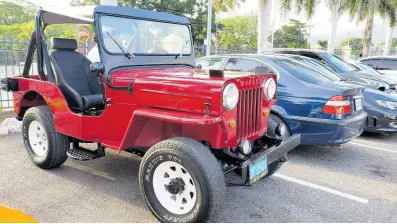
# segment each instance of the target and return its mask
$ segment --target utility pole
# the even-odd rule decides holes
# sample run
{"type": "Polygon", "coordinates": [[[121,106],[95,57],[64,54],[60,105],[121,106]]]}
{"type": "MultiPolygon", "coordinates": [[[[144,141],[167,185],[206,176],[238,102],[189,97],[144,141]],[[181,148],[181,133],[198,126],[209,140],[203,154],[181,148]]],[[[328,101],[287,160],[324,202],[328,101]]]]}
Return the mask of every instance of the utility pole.
{"type": "Polygon", "coordinates": [[[213,0],[208,0],[208,8],[207,25],[207,36],[206,40],[207,40],[206,52],[206,56],[210,56],[211,54],[211,40],[212,34],[211,30],[212,20],[212,8],[213,0]]]}

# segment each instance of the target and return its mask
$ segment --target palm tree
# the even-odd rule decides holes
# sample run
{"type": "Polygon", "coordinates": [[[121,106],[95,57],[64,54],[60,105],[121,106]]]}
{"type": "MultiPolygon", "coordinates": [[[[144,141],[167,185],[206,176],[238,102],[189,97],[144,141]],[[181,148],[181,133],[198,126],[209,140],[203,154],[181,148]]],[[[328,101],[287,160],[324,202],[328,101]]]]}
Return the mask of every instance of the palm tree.
{"type": "Polygon", "coordinates": [[[392,40],[392,35],[394,28],[394,26],[388,26],[388,29],[385,42],[384,55],[384,56],[388,56],[390,53],[391,44],[392,40]]]}
{"type": "MultiPolygon", "coordinates": [[[[394,28],[394,26],[390,26],[389,24],[388,29],[388,31],[387,32],[385,44],[384,55],[386,56],[390,54],[390,51],[392,39],[392,35],[394,28]]],[[[397,0],[394,0],[393,3],[394,4],[394,8],[397,8],[397,0]]],[[[392,18],[388,18],[389,20],[392,18]]],[[[390,25],[390,20],[389,23],[390,25]]]]}
{"type": "MultiPolygon", "coordinates": [[[[318,5],[320,2],[317,0],[280,0],[279,4],[281,9],[285,12],[289,12],[290,11],[294,8],[295,9],[298,14],[302,11],[303,11],[307,20],[310,20],[314,16],[315,10],[318,5]]],[[[329,34],[328,42],[328,46],[327,47],[328,51],[332,53],[334,49],[334,44],[336,33],[336,29],[339,15],[338,12],[340,0],[328,0],[327,2],[327,6],[331,9],[332,13],[332,16],[331,31],[329,34]]]]}
{"type": "Polygon", "coordinates": [[[389,18],[389,26],[393,28],[396,21],[396,17],[395,0],[341,0],[341,10],[345,10],[349,12],[349,14],[352,19],[356,17],[358,22],[362,22],[362,21],[366,20],[366,24],[364,32],[363,43],[363,47],[362,56],[364,57],[368,56],[370,48],[373,27],[374,17],[376,13],[385,18],[389,18]]]}
{"type": "Polygon", "coordinates": [[[234,9],[234,7],[239,5],[241,3],[246,1],[244,0],[214,0],[214,6],[215,12],[225,12],[225,11],[234,9]]]}

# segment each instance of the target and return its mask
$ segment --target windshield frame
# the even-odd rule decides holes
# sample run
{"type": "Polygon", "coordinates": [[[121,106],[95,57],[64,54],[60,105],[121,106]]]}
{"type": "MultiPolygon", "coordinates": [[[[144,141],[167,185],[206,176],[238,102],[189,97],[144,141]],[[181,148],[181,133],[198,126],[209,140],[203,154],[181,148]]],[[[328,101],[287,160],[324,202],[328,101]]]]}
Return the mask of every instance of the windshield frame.
{"type": "Polygon", "coordinates": [[[102,14],[98,17],[97,21],[98,25],[97,29],[99,32],[100,36],[98,39],[101,43],[103,50],[109,55],[113,56],[117,56],[121,55],[125,56],[127,54],[124,52],[112,52],[107,49],[105,44],[104,41],[102,26],[102,18],[105,17],[113,17],[118,18],[131,19],[145,21],[157,22],[161,23],[170,24],[175,24],[185,26],[187,27],[189,34],[190,48],[190,52],[189,54],[185,53],[177,53],[179,54],[174,53],[170,54],[170,53],[166,54],[156,53],[143,53],[131,52],[135,56],[175,56],[175,57],[180,55],[185,56],[191,56],[194,54],[194,50],[191,25],[189,24],[177,23],[179,22],[166,21],[151,19],[144,18],[131,16],[127,16],[108,14],[102,14]]]}

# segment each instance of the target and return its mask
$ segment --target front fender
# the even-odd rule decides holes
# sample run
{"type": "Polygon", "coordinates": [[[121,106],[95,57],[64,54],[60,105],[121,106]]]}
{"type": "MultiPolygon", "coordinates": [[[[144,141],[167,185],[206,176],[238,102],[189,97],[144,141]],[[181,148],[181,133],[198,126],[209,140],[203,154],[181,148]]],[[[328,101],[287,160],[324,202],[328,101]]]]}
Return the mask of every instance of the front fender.
{"type": "Polygon", "coordinates": [[[278,105],[273,105],[271,109],[271,112],[277,114],[279,116],[287,116],[288,114],[286,110],[282,107],[278,105]]]}
{"type": "Polygon", "coordinates": [[[151,108],[142,108],[134,111],[120,145],[118,149],[118,153],[124,150],[135,147],[149,147],[163,140],[176,136],[189,137],[198,140],[207,140],[214,145],[218,145],[220,143],[213,139],[217,138],[222,139],[226,138],[226,129],[223,124],[221,117],[213,117],[195,114],[189,114],[182,112],[151,108]]]}

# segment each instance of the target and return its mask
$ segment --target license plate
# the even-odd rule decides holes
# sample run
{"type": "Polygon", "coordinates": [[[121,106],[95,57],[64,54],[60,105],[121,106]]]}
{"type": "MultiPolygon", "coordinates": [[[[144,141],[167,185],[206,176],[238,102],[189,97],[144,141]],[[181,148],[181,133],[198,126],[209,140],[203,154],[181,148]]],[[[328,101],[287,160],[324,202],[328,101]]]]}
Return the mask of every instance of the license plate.
{"type": "Polygon", "coordinates": [[[360,99],[356,99],[354,100],[356,111],[362,110],[362,100],[360,99]]]}
{"type": "Polygon", "coordinates": [[[267,156],[265,156],[258,159],[251,163],[251,164],[249,167],[249,178],[250,184],[252,184],[257,181],[264,177],[267,174],[268,170],[268,163],[267,156]]]}

